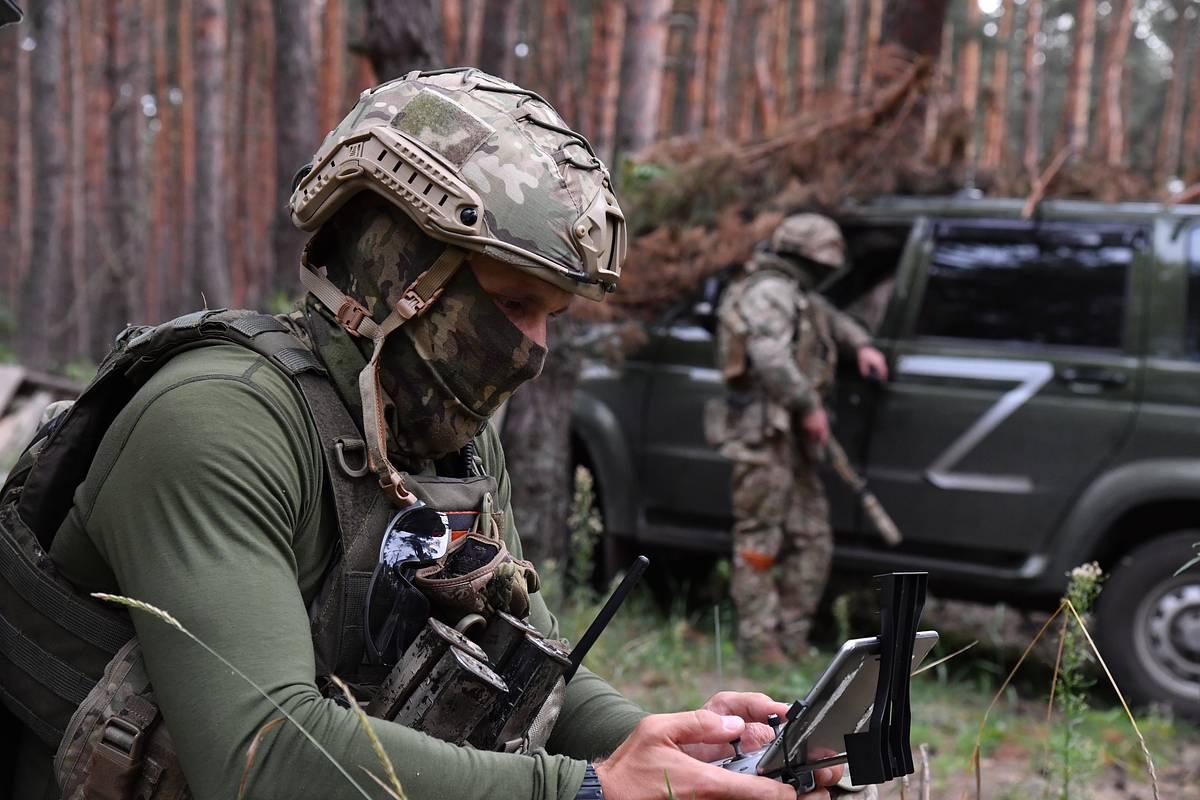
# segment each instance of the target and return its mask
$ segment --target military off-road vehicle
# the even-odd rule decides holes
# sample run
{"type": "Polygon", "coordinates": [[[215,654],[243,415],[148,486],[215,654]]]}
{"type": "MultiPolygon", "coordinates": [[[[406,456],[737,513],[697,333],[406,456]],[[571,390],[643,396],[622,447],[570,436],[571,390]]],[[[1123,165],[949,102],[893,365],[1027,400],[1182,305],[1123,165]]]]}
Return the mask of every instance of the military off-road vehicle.
{"type": "MultiPolygon", "coordinates": [[[[906,537],[892,550],[873,533],[853,496],[835,479],[829,479],[838,570],[865,571],[928,569],[934,593],[1032,606],[1051,605],[1062,592],[1070,568],[1094,560],[1111,573],[1099,602],[1095,632],[1123,687],[1142,702],[1165,702],[1188,714],[1200,714],[1200,566],[1176,575],[1200,540],[1200,207],[1046,201],[1026,220],[1020,200],[888,199],[840,216],[851,265],[822,291],[864,321],[889,360],[892,379],[879,386],[843,369],[832,405],[837,436],[906,537]]],[[[591,364],[574,402],[574,435],[579,459],[594,471],[611,552],[626,544],[722,554],[730,551],[729,465],[704,440],[702,420],[704,403],[724,390],[714,365],[713,314],[727,275],[714,277],[649,328],[650,341],[619,370],[591,364]]]]}

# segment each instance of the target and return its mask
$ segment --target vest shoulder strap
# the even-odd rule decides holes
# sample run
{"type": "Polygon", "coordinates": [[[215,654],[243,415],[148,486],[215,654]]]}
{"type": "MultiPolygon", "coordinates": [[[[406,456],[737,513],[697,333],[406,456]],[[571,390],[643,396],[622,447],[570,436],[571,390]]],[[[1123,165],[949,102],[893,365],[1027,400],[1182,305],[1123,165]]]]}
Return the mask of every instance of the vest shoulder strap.
{"type": "Polygon", "coordinates": [[[35,437],[36,456],[21,473],[23,482],[18,511],[46,550],[70,507],[74,490],[83,480],[104,435],[118,413],[159,368],[176,355],[189,350],[220,343],[236,344],[254,350],[292,377],[309,372],[325,372],[318,359],[277,318],[253,312],[221,309],[197,312],[154,326],[132,326],[124,330],[98,369],[95,377],[67,412],[56,419],[35,437]]]}

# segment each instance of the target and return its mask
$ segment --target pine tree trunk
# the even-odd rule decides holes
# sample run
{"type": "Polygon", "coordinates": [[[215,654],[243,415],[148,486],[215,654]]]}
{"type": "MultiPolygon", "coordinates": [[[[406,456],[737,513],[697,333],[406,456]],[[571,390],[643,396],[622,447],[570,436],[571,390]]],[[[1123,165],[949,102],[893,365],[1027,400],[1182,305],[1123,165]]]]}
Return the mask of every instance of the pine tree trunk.
{"type": "Polygon", "coordinates": [[[590,111],[589,136],[599,157],[614,169],[613,157],[615,144],[617,112],[620,89],[620,56],[624,35],[624,0],[600,0],[593,9],[592,39],[588,67],[588,84],[596,89],[590,111]]]}
{"type": "MultiPolygon", "coordinates": [[[[319,143],[317,132],[316,64],[309,37],[313,7],[312,0],[277,0],[273,3],[275,75],[284,79],[276,81],[274,111],[276,123],[275,180],[276,193],[271,204],[274,210],[272,226],[273,278],[270,288],[292,289],[296,284],[300,255],[306,236],[292,224],[288,207],[293,177],[299,169],[310,161],[319,143]]],[[[379,46],[379,20],[368,19],[368,49],[379,46]]]]}
{"type": "Polygon", "coordinates": [[[968,123],[968,159],[973,160],[975,156],[975,127],[977,112],[981,63],[980,23],[981,19],[981,11],[977,0],[962,0],[966,5],[966,39],[961,51],[958,68],[959,86],[959,103],[963,109],[968,123]]]}
{"type": "Polygon", "coordinates": [[[509,80],[514,78],[514,48],[517,41],[519,20],[520,4],[515,0],[485,0],[479,62],[482,70],[509,80]]]}
{"type": "Polygon", "coordinates": [[[125,321],[109,313],[103,302],[109,267],[116,247],[111,228],[113,193],[109,184],[110,138],[111,111],[115,103],[114,90],[109,73],[111,42],[110,31],[113,27],[112,4],[109,0],[81,0],[79,14],[86,24],[83,29],[87,68],[85,75],[85,113],[87,118],[83,157],[84,161],[85,250],[88,255],[86,284],[75,288],[90,307],[91,320],[86,339],[80,342],[82,354],[92,359],[100,357],[110,348],[113,336],[125,321]]]}
{"type": "Polygon", "coordinates": [[[1134,8],[1133,0],[1117,0],[1112,17],[1115,23],[1109,35],[1105,50],[1103,74],[1103,86],[1100,96],[1100,105],[1097,129],[1097,139],[1101,146],[1098,152],[1109,166],[1120,167],[1125,163],[1126,135],[1124,113],[1124,84],[1125,64],[1133,30],[1134,8]]]}
{"type": "Polygon", "coordinates": [[[1044,89],[1043,78],[1043,55],[1039,39],[1042,28],[1042,0],[1026,0],[1026,13],[1023,66],[1025,79],[1022,92],[1024,109],[1023,140],[1023,164],[1032,181],[1039,174],[1041,158],[1041,113],[1044,89]]]}
{"type": "MultiPolygon", "coordinates": [[[[0,255],[0,289],[6,298],[16,298],[18,257],[19,249],[17,230],[18,187],[17,168],[18,153],[17,148],[19,119],[16,114],[0,114],[0,255]]],[[[18,109],[18,60],[20,37],[25,34],[16,25],[0,29],[0,108],[18,109]]]]}
{"type": "MultiPolygon", "coordinates": [[[[273,171],[277,160],[277,122],[274,114],[255,113],[257,109],[272,108],[277,99],[276,86],[287,78],[278,79],[275,72],[276,57],[274,11],[271,0],[246,0],[249,7],[251,40],[260,43],[259,52],[250,54],[253,70],[251,83],[244,95],[242,117],[247,121],[243,129],[246,150],[255,161],[271,171],[270,179],[261,180],[239,194],[245,203],[245,235],[248,240],[246,248],[253,271],[249,293],[256,298],[264,297],[273,290],[275,253],[273,236],[276,213],[275,205],[279,181],[290,181],[292,175],[276,176],[273,171]]],[[[293,268],[285,277],[290,278],[297,273],[293,268]]],[[[368,63],[366,57],[360,57],[361,63],[368,63]]]]}
{"type": "Polygon", "coordinates": [[[760,94],[755,67],[754,49],[758,27],[756,23],[758,18],[755,0],[737,0],[737,12],[733,18],[731,45],[732,52],[738,54],[731,66],[732,85],[738,88],[732,95],[735,100],[733,124],[733,137],[740,142],[746,142],[754,137],[759,116],[757,109],[760,94]]]}
{"type": "Polygon", "coordinates": [[[767,136],[774,132],[777,126],[776,105],[777,88],[774,83],[769,61],[771,32],[774,22],[770,0],[765,0],[759,3],[753,17],[752,44],[751,48],[757,115],[762,133],[767,136]]]}
{"type": "Polygon", "coordinates": [[[1078,22],[1078,31],[1073,59],[1069,94],[1066,102],[1067,122],[1066,142],[1078,153],[1083,153],[1087,145],[1095,48],[1095,40],[1097,13],[1096,0],[1080,0],[1075,18],[1078,22]]]}
{"type": "Polygon", "coordinates": [[[1191,84],[1191,94],[1182,150],[1183,164],[1182,177],[1189,182],[1200,181],[1200,51],[1194,51],[1191,84]]]}
{"type": "Polygon", "coordinates": [[[867,0],[867,13],[862,75],[860,85],[860,91],[865,94],[870,94],[873,90],[878,58],[878,50],[882,40],[883,20],[883,0],[867,0]]]}
{"type": "Polygon", "coordinates": [[[463,10],[461,0],[441,0],[441,12],[443,35],[443,52],[444,60],[447,66],[455,66],[461,63],[462,51],[463,22],[462,17],[463,10]]]}
{"type": "Polygon", "coordinates": [[[985,113],[981,166],[993,170],[999,169],[1005,160],[1007,135],[1009,61],[1009,53],[1016,10],[1012,0],[1006,0],[1002,5],[1002,15],[994,50],[989,89],[990,100],[985,113]]]}
{"type": "Polygon", "coordinates": [[[485,0],[464,0],[464,21],[463,52],[459,63],[464,66],[477,65],[481,64],[482,35],[485,16],[485,0]]]}
{"type": "Polygon", "coordinates": [[[679,25],[668,24],[667,40],[664,59],[662,84],[658,106],[659,112],[656,128],[660,136],[667,137],[674,135],[675,110],[680,80],[679,74],[684,59],[682,53],[684,41],[683,32],[679,25]]]}
{"type": "Polygon", "coordinates": [[[150,13],[148,23],[151,34],[151,46],[153,74],[153,93],[155,100],[155,117],[150,124],[153,157],[150,167],[151,202],[149,232],[152,274],[148,276],[144,299],[144,319],[151,322],[164,320],[164,288],[170,279],[169,264],[170,260],[168,222],[169,197],[174,197],[170,187],[173,168],[173,149],[171,145],[175,116],[170,100],[167,0],[149,0],[150,13]]]}
{"type": "Polygon", "coordinates": [[[238,198],[241,194],[241,178],[248,163],[241,149],[241,135],[245,128],[245,121],[242,116],[244,105],[241,101],[246,88],[244,79],[250,55],[247,46],[250,11],[247,3],[237,3],[230,7],[229,32],[224,67],[225,81],[223,146],[225,157],[223,190],[228,272],[230,277],[230,304],[238,309],[247,307],[246,299],[249,263],[246,238],[243,234],[243,218],[238,207],[238,198]]]}
{"type": "Polygon", "coordinates": [[[321,138],[335,127],[348,110],[346,86],[346,25],[344,0],[325,0],[321,26],[322,34],[321,60],[318,81],[317,101],[320,105],[315,136],[312,142],[314,151],[321,138]]]}
{"type": "Polygon", "coordinates": [[[67,154],[67,130],[59,105],[63,98],[63,43],[66,20],[65,0],[44,0],[28,9],[27,35],[36,43],[31,55],[30,72],[34,99],[30,120],[34,132],[33,171],[35,178],[30,265],[23,282],[17,342],[21,362],[34,369],[50,370],[61,364],[61,355],[55,352],[57,329],[66,321],[63,314],[64,264],[62,225],[66,186],[64,173],[67,154]]]}
{"type": "MultiPolygon", "coordinates": [[[[16,163],[17,183],[15,216],[16,260],[12,276],[12,298],[19,296],[25,277],[28,272],[32,252],[35,182],[33,119],[33,89],[31,77],[32,60],[30,52],[21,45],[16,52],[16,163]]],[[[22,40],[31,35],[31,22],[28,16],[25,23],[9,30],[19,30],[22,40]]],[[[101,155],[99,163],[104,163],[101,155]]]]}
{"type": "Polygon", "coordinates": [[[727,90],[730,72],[730,37],[729,0],[712,0],[711,33],[707,61],[707,101],[705,107],[704,127],[706,132],[719,134],[727,131],[728,121],[727,90]]]}
{"type": "Polygon", "coordinates": [[[946,163],[941,153],[936,152],[939,137],[941,117],[947,107],[953,104],[949,86],[954,64],[954,25],[948,21],[943,28],[943,38],[936,71],[931,85],[930,100],[925,110],[924,141],[924,152],[937,164],[942,165],[946,163]]]}
{"type": "Polygon", "coordinates": [[[137,0],[117,0],[111,7],[113,23],[108,65],[108,84],[116,88],[109,113],[110,129],[108,160],[109,245],[102,253],[102,268],[94,297],[89,299],[97,304],[101,334],[107,340],[138,316],[143,302],[141,280],[146,252],[149,223],[143,177],[144,118],[142,100],[150,86],[141,3],[137,0]]]}
{"type": "Polygon", "coordinates": [[[230,302],[230,278],[228,270],[226,228],[224,222],[224,134],[225,130],[223,68],[226,51],[226,32],[225,3],[221,0],[197,0],[197,47],[196,56],[197,98],[196,111],[198,120],[196,138],[199,167],[196,183],[197,238],[196,257],[197,298],[210,308],[225,306],[230,302]]]}
{"type": "Polygon", "coordinates": [[[1189,55],[1194,48],[1197,25],[1180,19],[1176,24],[1176,35],[1171,44],[1173,53],[1172,72],[1168,85],[1167,98],[1161,123],[1155,166],[1155,177],[1161,185],[1179,173],[1185,93],[1189,55]]]}
{"type": "Polygon", "coordinates": [[[823,61],[821,26],[818,0],[801,0],[798,8],[801,28],[799,61],[800,87],[799,111],[806,113],[812,111],[815,106],[816,97],[823,83],[822,65],[823,61]]]}
{"type": "Polygon", "coordinates": [[[694,13],[695,17],[692,40],[692,57],[691,68],[688,73],[686,96],[688,112],[687,131],[690,136],[699,136],[704,130],[704,113],[707,102],[707,92],[712,90],[707,81],[710,55],[713,0],[697,0],[694,13]]]}
{"type": "Polygon", "coordinates": [[[770,61],[770,71],[776,91],[776,117],[782,118],[794,112],[800,103],[798,98],[800,84],[792,59],[792,42],[794,38],[793,24],[798,16],[798,10],[792,7],[801,0],[776,0],[768,4],[769,12],[774,18],[770,25],[769,37],[771,42],[772,53],[770,61]]]}
{"type": "Polygon", "coordinates": [[[660,102],[671,0],[627,0],[625,11],[625,40],[622,48],[621,65],[621,87],[618,105],[616,138],[618,155],[635,153],[653,143],[657,137],[658,106],[660,102]]]}
{"type": "Polygon", "coordinates": [[[198,170],[197,166],[197,102],[199,87],[195,72],[195,48],[197,36],[195,0],[179,0],[178,45],[178,83],[181,89],[180,124],[180,164],[178,217],[176,223],[179,249],[178,260],[179,273],[175,282],[176,290],[172,304],[174,313],[199,307],[201,300],[195,288],[199,285],[197,253],[199,232],[196,211],[198,170]]]}
{"type": "MultiPolygon", "coordinates": [[[[67,23],[70,72],[69,85],[69,116],[70,120],[69,165],[67,193],[70,211],[69,246],[66,262],[71,279],[72,292],[68,354],[71,360],[88,357],[91,340],[92,310],[87,293],[90,276],[87,253],[86,162],[86,142],[88,134],[87,99],[88,49],[86,45],[89,22],[87,5],[79,2],[75,14],[71,15],[67,23]]],[[[154,254],[150,253],[150,266],[155,266],[154,254]]]]}
{"type": "Polygon", "coordinates": [[[581,115],[579,104],[578,73],[572,55],[577,35],[568,6],[568,0],[550,0],[547,15],[548,29],[557,33],[547,37],[547,50],[553,56],[547,60],[548,70],[545,82],[552,90],[552,103],[569,125],[579,126],[581,115]]]}
{"type": "Polygon", "coordinates": [[[364,40],[364,48],[380,82],[400,77],[414,69],[431,69],[443,67],[444,61],[441,45],[442,37],[435,0],[409,0],[404,5],[402,13],[397,13],[396,4],[390,0],[365,0],[366,18],[364,40]]]}
{"type": "Polygon", "coordinates": [[[837,88],[840,105],[852,106],[857,93],[861,35],[861,0],[844,0],[845,11],[837,71],[837,88]]]}

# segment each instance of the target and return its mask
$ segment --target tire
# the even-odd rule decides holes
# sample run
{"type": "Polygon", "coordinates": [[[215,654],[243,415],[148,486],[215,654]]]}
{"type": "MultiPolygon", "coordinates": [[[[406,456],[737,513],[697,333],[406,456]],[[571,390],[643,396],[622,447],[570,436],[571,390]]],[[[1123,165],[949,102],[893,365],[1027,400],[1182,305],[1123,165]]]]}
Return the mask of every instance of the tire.
{"type": "Polygon", "coordinates": [[[1200,565],[1175,576],[1175,572],[1194,556],[1193,544],[1200,541],[1200,529],[1169,533],[1153,539],[1121,557],[1101,593],[1097,607],[1096,640],[1123,693],[1139,705],[1166,704],[1183,716],[1200,720],[1200,565]]]}

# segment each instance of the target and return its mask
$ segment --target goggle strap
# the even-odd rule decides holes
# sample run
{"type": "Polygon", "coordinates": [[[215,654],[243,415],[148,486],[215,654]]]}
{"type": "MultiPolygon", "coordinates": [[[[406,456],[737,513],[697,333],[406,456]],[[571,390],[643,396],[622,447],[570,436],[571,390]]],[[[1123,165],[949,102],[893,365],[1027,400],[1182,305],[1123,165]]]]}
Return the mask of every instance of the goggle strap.
{"type": "Polygon", "coordinates": [[[387,431],[381,385],[379,378],[379,361],[386,338],[408,320],[424,312],[464,260],[466,253],[459,248],[447,247],[430,269],[420,275],[410,286],[394,311],[378,326],[372,336],[374,347],[369,362],[359,375],[359,386],[363,407],[363,429],[368,451],[368,462],[372,470],[379,476],[380,484],[392,501],[407,507],[418,499],[406,488],[402,474],[387,458],[387,431]],[[420,303],[408,308],[403,307],[410,294],[419,299],[420,303]]]}

